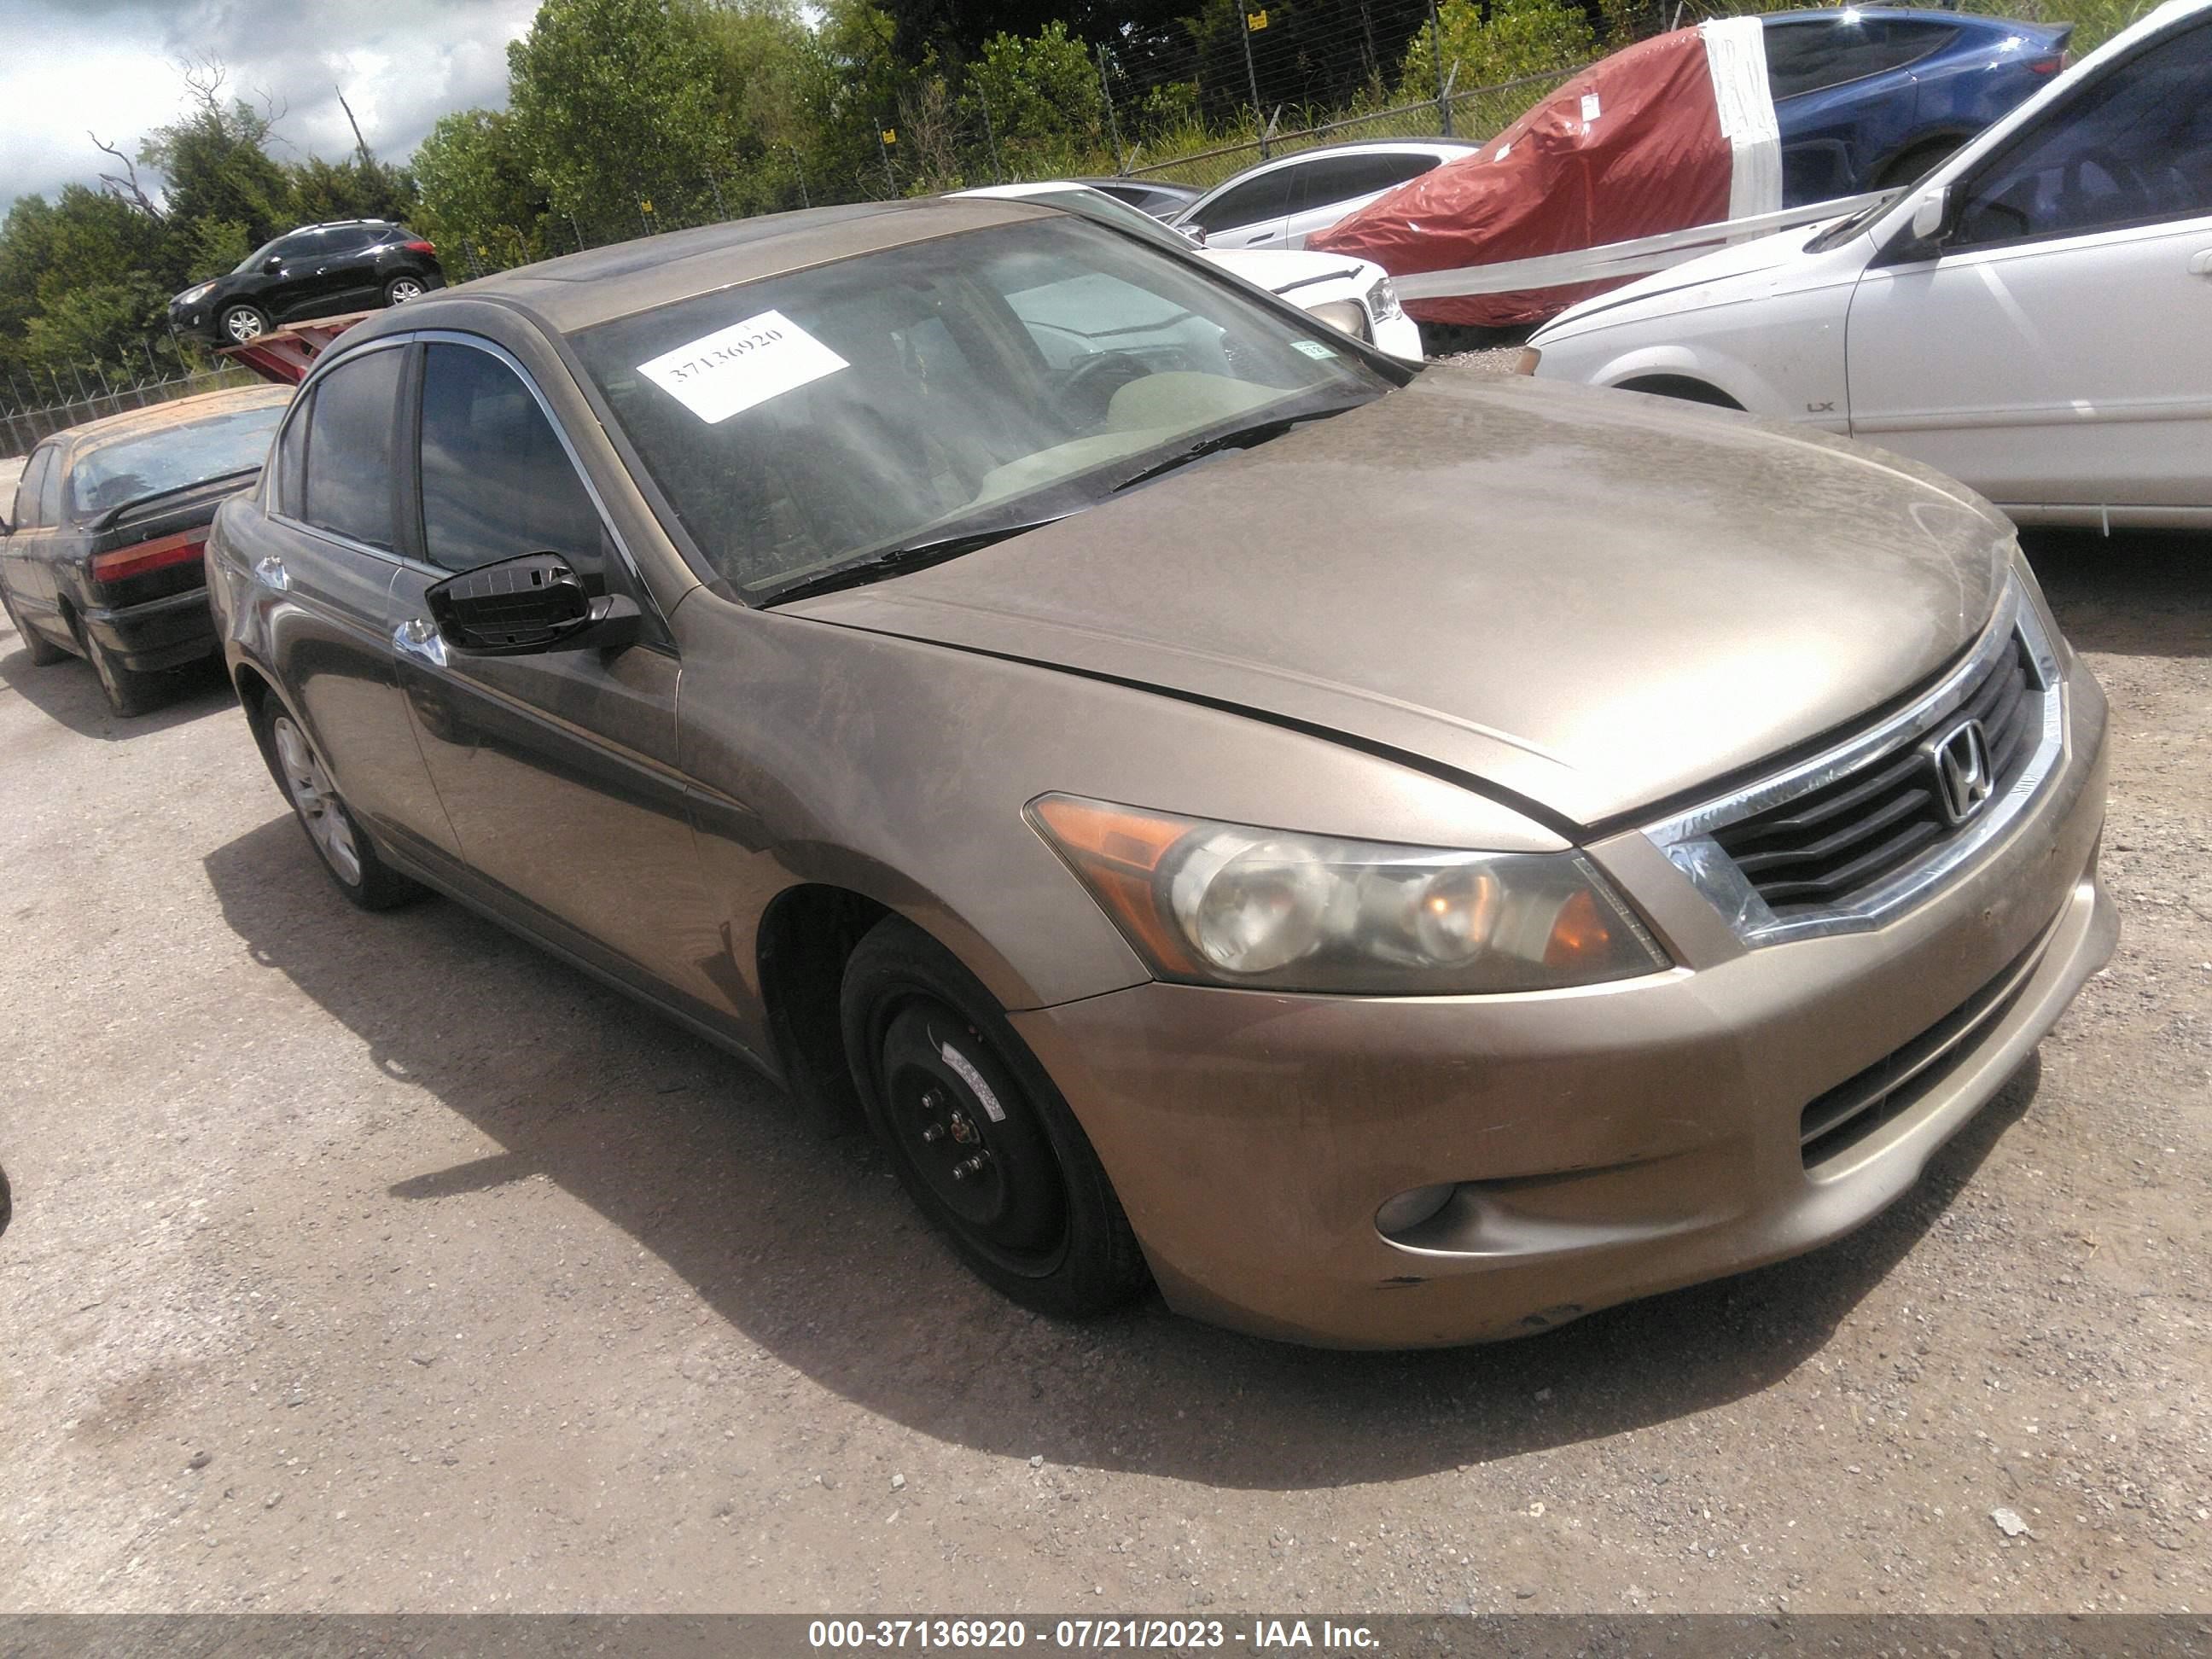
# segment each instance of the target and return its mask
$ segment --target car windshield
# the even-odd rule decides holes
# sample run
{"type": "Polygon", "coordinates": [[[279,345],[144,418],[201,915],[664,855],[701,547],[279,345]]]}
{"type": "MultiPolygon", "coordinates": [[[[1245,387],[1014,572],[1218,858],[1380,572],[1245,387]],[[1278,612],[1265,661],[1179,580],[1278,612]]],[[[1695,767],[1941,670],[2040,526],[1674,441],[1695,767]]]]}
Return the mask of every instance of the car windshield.
{"type": "Polygon", "coordinates": [[[70,517],[79,520],[152,495],[260,467],[286,404],[276,403],[236,410],[180,426],[105,445],[76,455],[70,472],[70,517]]]}
{"type": "Polygon", "coordinates": [[[573,342],[623,431],[708,561],[749,601],[878,555],[1073,512],[1104,498],[1117,484],[1206,439],[1248,425],[1331,412],[1378,397],[1401,382],[1355,354],[1335,332],[1279,313],[1191,263],[1169,258],[1090,222],[1057,216],[926,240],[685,300],[580,331],[573,342]]]}

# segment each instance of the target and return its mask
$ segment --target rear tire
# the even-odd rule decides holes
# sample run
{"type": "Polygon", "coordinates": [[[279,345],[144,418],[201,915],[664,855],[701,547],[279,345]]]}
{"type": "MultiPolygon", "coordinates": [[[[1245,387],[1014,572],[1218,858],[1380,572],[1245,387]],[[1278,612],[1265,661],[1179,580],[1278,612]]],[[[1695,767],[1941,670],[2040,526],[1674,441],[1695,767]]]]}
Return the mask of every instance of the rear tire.
{"type": "Polygon", "coordinates": [[[915,1202],[979,1276],[1014,1302],[1048,1316],[1073,1318],[1100,1314],[1130,1299],[1149,1281],[1143,1257],[1110,1182],[1072,1111],[987,989],[944,948],[911,923],[894,916],[877,924],[857,945],[846,968],[840,1002],[847,1053],[869,1122],[915,1202]]]}
{"type": "Polygon", "coordinates": [[[3,611],[9,622],[21,640],[33,666],[50,666],[63,661],[70,653],[64,648],[26,625],[3,586],[0,586],[0,611],[3,611]]]}
{"type": "Polygon", "coordinates": [[[398,306],[422,297],[426,291],[425,286],[420,279],[410,275],[401,275],[392,279],[385,285],[384,293],[386,307],[398,306]]]}
{"type": "MultiPolygon", "coordinates": [[[[331,881],[352,904],[368,912],[391,908],[415,899],[423,892],[419,884],[390,868],[336,792],[317,753],[289,714],[280,712],[267,720],[265,750],[307,837],[331,881]]],[[[258,726],[264,716],[258,712],[253,718],[258,726]]]]}
{"type": "Polygon", "coordinates": [[[110,708],[120,718],[132,718],[146,712],[161,700],[163,678],[129,668],[76,621],[73,623],[81,649],[93,667],[110,708]]]}

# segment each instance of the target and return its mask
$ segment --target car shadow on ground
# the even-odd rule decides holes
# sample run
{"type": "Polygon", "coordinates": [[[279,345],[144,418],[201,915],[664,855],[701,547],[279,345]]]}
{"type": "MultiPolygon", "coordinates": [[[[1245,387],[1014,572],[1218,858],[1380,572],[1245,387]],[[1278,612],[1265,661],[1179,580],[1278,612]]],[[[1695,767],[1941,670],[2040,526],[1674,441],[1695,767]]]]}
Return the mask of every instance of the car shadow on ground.
{"type": "MultiPolygon", "coordinates": [[[[388,1192],[408,1206],[469,1206],[507,1182],[545,1176],[659,1256],[742,1336],[838,1395],[915,1430],[974,1448],[1239,1487],[1276,1490],[1399,1479],[1603,1437],[1726,1405],[1773,1383],[1807,1361],[1936,1220],[2037,1091],[2034,1062],[1936,1159],[1911,1194],[1854,1237],[1794,1262],[1601,1313],[1547,1336],[1494,1346],[1408,1354],[1316,1352],[1233,1335],[1173,1316],[1156,1297],[1092,1324],[1060,1325],[1015,1309],[983,1287],[928,1234],[872,1146],[818,1141],[800,1129],[780,1092],[732,1059],[653,1018],[458,906],[437,899],[378,916],[357,915],[332,891],[288,816],[213,851],[204,865],[228,920],[256,963],[286,977],[365,1042],[376,1066],[429,1093],[503,1148],[455,1168],[422,1170],[393,1136],[388,1192]]],[[[548,1266],[548,1310],[562,1306],[548,1266]]]]}
{"type": "Polygon", "coordinates": [[[173,727],[238,705],[216,659],[191,665],[168,674],[164,700],[144,714],[126,718],[116,715],[109,707],[91,665],[76,656],[46,666],[36,666],[15,631],[0,626],[0,683],[74,733],[99,740],[125,740],[173,727]]]}
{"type": "Polygon", "coordinates": [[[2021,542],[2060,625],[2076,649],[2132,656],[2212,656],[2212,532],[2124,532],[2107,538],[2094,531],[2031,529],[2021,532],[2021,542]]]}

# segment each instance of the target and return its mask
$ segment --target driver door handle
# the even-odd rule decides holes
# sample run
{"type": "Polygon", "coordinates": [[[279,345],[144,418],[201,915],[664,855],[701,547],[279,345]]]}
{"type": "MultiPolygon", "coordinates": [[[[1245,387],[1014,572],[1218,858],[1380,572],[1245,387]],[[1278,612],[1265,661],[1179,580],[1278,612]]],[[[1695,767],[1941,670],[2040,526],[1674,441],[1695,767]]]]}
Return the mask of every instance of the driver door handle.
{"type": "Polygon", "coordinates": [[[258,561],[252,568],[253,579],[259,586],[274,592],[281,592],[288,591],[290,586],[289,573],[280,558],[271,556],[258,561]]]}
{"type": "Polygon", "coordinates": [[[2197,252],[2189,267],[2191,274],[2201,276],[2212,277],[2212,247],[2197,252]]]}
{"type": "Polygon", "coordinates": [[[403,654],[413,657],[431,666],[444,668],[449,663],[447,648],[434,623],[424,618],[416,617],[401,623],[394,631],[392,641],[395,648],[403,654]]]}

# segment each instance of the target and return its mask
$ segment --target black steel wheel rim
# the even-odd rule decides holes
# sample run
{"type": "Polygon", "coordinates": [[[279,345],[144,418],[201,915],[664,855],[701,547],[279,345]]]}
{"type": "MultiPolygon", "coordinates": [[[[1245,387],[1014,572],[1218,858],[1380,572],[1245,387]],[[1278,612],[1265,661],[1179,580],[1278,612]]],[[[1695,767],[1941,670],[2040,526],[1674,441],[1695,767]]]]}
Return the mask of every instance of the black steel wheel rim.
{"type": "Polygon", "coordinates": [[[929,997],[903,1000],[880,1024],[879,1079],[890,1143],[950,1225],[976,1249],[1009,1269],[1032,1274],[1050,1272],[1065,1253],[1068,1201],[1064,1174],[1036,1110],[974,1029],[957,1013],[929,997]]]}

